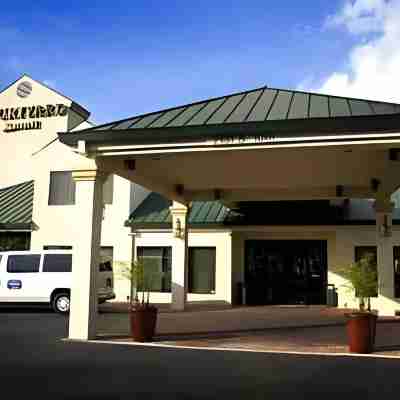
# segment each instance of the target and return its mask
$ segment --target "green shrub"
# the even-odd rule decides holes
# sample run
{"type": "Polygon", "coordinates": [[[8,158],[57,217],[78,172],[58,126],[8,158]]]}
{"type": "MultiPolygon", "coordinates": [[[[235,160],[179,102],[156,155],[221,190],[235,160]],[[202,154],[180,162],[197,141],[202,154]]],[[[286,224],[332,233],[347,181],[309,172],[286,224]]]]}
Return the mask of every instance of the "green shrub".
{"type": "Polygon", "coordinates": [[[374,256],[373,254],[367,254],[357,262],[351,264],[343,268],[339,268],[338,271],[343,277],[349,281],[349,285],[345,285],[351,290],[354,291],[355,295],[359,300],[359,307],[361,311],[365,310],[365,303],[367,300],[367,307],[370,312],[370,298],[376,296],[378,287],[377,267],[374,256]]]}

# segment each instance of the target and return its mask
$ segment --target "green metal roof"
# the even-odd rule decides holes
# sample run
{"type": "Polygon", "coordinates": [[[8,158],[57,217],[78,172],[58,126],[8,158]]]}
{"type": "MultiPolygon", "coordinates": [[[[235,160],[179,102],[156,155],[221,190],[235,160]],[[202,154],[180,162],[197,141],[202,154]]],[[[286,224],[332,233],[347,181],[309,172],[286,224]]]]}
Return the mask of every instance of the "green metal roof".
{"type": "MultiPolygon", "coordinates": [[[[131,215],[126,225],[144,226],[148,227],[157,226],[169,227],[172,221],[170,211],[171,201],[159,194],[152,191],[148,196],[131,215]]],[[[189,225],[193,226],[202,225],[221,225],[234,216],[235,212],[229,209],[217,201],[193,201],[191,209],[188,218],[189,225]]]]}
{"type": "Polygon", "coordinates": [[[349,131],[393,129],[400,127],[400,105],[398,104],[296,91],[263,87],[257,89],[233,94],[154,112],[140,115],[72,133],[61,133],[60,138],[63,143],[74,144],[80,139],[94,142],[115,140],[153,143],[167,138],[182,139],[201,137],[223,137],[232,135],[267,134],[281,133],[287,131],[294,133],[320,131],[349,131]]]}
{"type": "Polygon", "coordinates": [[[32,216],[33,204],[34,184],[33,180],[19,184],[0,189],[0,230],[31,230],[32,226],[32,216]]]}
{"type": "MultiPolygon", "coordinates": [[[[208,227],[260,225],[375,225],[375,215],[372,204],[374,200],[362,199],[351,199],[345,201],[342,206],[332,206],[328,200],[298,201],[244,202],[237,211],[231,210],[217,201],[194,201],[188,217],[190,227],[204,228],[208,227]]],[[[171,215],[169,209],[171,202],[159,194],[152,192],[131,215],[125,225],[140,229],[163,228],[167,229],[171,227],[171,215]]],[[[395,206],[393,217],[394,224],[400,224],[400,190],[392,196],[395,206]]]]}

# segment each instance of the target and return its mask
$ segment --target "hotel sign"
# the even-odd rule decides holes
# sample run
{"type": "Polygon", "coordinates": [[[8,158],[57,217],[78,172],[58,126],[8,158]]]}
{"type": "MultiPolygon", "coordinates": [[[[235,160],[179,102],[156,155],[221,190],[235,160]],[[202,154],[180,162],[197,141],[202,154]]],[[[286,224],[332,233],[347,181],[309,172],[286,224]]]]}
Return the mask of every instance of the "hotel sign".
{"type": "Polygon", "coordinates": [[[38,105],[10,108],[6,108],[0,109],[0,119],[6,122],[4,132],[12,132],[32,130],[42,130],[42,121],[38,120],[55,117],[63,117],[67,115],[68,111],[68,107],[63,104],[49,104],[45,105],[38,105]]]}

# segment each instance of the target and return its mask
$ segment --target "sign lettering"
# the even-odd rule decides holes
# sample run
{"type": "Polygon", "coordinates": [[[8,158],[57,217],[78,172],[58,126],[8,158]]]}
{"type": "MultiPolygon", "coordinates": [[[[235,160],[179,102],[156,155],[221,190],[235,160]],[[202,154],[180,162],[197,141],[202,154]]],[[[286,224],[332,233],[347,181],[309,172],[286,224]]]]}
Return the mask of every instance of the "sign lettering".
{"type": "Polygon", "coordinates": [[[36,105],[19,107],[13,108],[14,107],[0,109],[0,120],[6,121],[4,132],[11,132],[31,130],[42,130],[42,122],[36,120],[54,117],[65,117],[68,113],[68,107],[63,104],[48,104],[46,105],[36,105]],[[32,121],[25,121],[27,120],[34,120],[32,121]]]}

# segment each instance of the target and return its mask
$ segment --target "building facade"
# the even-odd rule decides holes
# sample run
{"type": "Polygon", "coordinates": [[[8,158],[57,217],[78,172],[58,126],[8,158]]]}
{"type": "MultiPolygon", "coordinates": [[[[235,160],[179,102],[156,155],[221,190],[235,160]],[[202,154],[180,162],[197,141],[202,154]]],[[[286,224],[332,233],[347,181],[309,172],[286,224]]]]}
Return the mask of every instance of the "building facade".
{"type": "MultiPolygon", "coordinates": [[[[229,304],[328,304],[328,293],[337,292],[339,307],[357,307],[357,301],[338,272],[338,268],[357,260],[369,252],[381,261],[380,230],[384,225],[392,235],[385,256],[385,267],[378,267],[379,280],[389,286],[390,296],[379,290],[371,305],[383,314],[392,315],[400,309],[400,216],[396,181],[387,192],[394,204],[394,214],[385,211],[385,224],[377,225],[376,186],[381,180],[377,174],[383,169],[380,155],[393,154],[392,147],[376,147],[371,154],[351,143],[340,154],[328,147],[311,153],[309,148],[277,150],[268,155],[271,165],[263,177],[265,157],[254,140],[248,150],[240,152],[240,162],[235,165],[217,146],[234,151],[218,138],[200,144],[209,151],[200,158],[198,149],[184,150],[194,142],[193,133],[203,137],[206,128],[229,130],[240,124],[249,130],[259,129],[259,114],[265,122],[285,121],[296,127],[312,130],[326,128],[315,124],[321,121],[339,131],[345,117],[349,127],[361,118],[378,118],[377,124],[387,124],[386,116],[399,125],[400,106],[392,104],[309,94],[264,88],[149,114],[93,128],[88,119],[89,113],[73,101],[27,76],[23,76],[0,93],[0,154],[8,167],[0,170],[0,247],[29,249],[79,248],[79,238],[86,235],[86,210],[79,205],[73,171],[103,169],[107,176],[102,185],[101,256],[127,262],[135,257],[145,260],[147,267],[158,273],[152,284],[151,301],[175,303],[177,280],[181,279],[187,301],[208,301],[229,304]],[[141,141],[133,150],[120,133],[135,133],[141,141]],[[88,145],[92,137],[102,142],[100,150],[91,150],[88,145]],[[146,135],[159,133],[160,141],[148,144],[146,135]],[[272,162],[281,163],[284,158],[289,169],[274,169],[272,162]],[[184,134],[183,139],[167,138],[172,130],[184,134]],[[182,255],[185,266],[183,275],[176,276],[182,255]],[[178,200],[187,207],[184,212],[175,207],[178,200]],[[179,243],[180,238],[187,244],[187,255],[179,243]],[[67,141],[79,136],[73,146],[67,141]],[[179,149],[182,159],[174,158],[179,149]],[[158,169],[164,159],[166,168],[158,169]],[[191,170],[190,181],[184,174],[191,170]],[[263,185],[269,181],[273,190],[263,185]],[[56,136],[60,132],[66,132],[63,137],[56,136]],[[211,183],[219,176],[219,183],[211,183]],[[187,240],[182,236],[187,229],[187,240]]],[[[129,295],[129,282],[121,278],[115,269],[116,301],[125,301],[129,295]]],[[[272,129],[281,129],[278,123],[272,129]]]]}
{"type": "MultiPolygon", "coordinates": [[[[80,235],[79,210],[75,203],[75,184],[72,179],[72,169],[78,165],[85,165],[84,158],[72,152],[58,141],[57,133],[93,126],[88,120],[89,112],[65,96],[25,75],[0,92],[0,155],[5,167],[0,169],[0,250],[17,249],[41,250],[46,249],[73,249],[74,243],[80,235]]],[[[122,260],[130,260],[132,255],[132,243],[129,234],[130,230],[124,227],[124,222],[137,203],[140,203],[147,192],[141,188],[118,176],[110,176],[104,186],[105,200],[103,215],[104,220],[101,248],[102,256],[122,260]]],[[[118,280],[115,285],[120,299],[126,300],[126,293],[118,289],[118,280]]]]}

